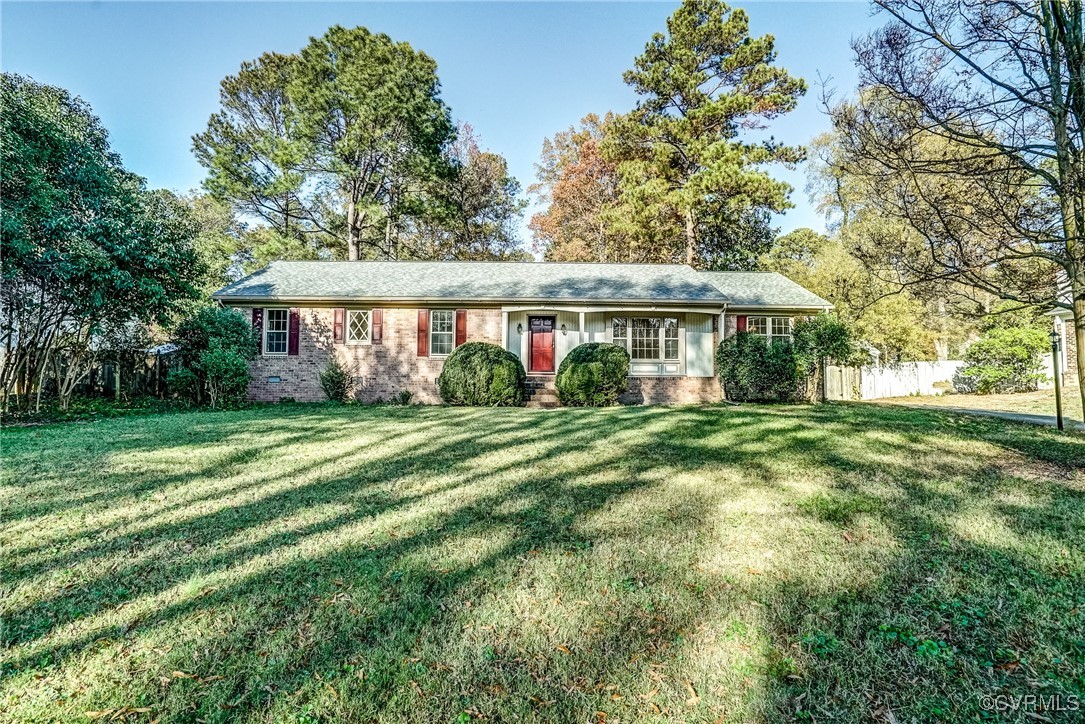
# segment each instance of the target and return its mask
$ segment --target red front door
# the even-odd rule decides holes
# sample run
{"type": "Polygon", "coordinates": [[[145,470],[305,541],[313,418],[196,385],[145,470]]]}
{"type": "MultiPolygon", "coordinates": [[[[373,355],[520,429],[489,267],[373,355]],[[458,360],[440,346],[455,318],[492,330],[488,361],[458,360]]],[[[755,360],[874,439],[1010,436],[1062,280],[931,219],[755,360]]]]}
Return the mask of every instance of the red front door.
{"type": "Polygon", "coordinates": [[[555,317],[529,317],[530,341],[530,372],[554,372],[554,333],[555,317]]]}

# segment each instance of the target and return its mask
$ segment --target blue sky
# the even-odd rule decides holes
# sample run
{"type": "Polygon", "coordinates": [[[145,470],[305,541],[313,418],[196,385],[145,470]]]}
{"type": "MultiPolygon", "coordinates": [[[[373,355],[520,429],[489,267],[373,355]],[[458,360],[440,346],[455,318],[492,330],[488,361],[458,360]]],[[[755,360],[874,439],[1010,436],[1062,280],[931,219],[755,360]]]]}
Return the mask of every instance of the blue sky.
{"type": "MultiPolygon", "coordinates": [[[[217,109],[218,81],[264,51],[294,52],[332,24],[361,25],[410,43],[436,59],[444,97],[457,120],[473,124],[485,147],[504,155],[525,189],[531,182],[543,138],[576,122],[588,112],[627,111],[637,100],[620,78],[653,33],[661,30],[677,3],[547,3],[451,2],[429,3],[187,2],[122,2],[54,3],[5,1],[0,6],[2,68],[65,88],[87,101],[101,118],[127,167],[146,177],[151,185],[183,191],[199,186],[204,174],[191,153],[191,135],[204,129],[208,116],[217,109]]],[[[788,143],[804,143],[829,127],[818,107],[818,74],[845,93],[856,85],[849,40],[877,24],[865,2],[738,2],[750,15],[752,33],[776,35],[780,63],[813,86],[794,113],[772,124],[772,134],[788,143]]],[[[776,220],[782,230],[824,224],[806,199],[804,172],[780,170],[776,173],[794,186],[794,209],[776,220]]]]}

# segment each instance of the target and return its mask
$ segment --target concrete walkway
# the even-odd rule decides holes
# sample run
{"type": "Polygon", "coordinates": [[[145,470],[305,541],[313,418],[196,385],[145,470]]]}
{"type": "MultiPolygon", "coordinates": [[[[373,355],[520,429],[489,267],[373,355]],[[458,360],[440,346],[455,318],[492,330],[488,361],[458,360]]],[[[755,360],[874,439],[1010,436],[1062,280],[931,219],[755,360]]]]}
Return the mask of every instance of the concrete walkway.
{"type": "MultiPolygon", "coordinates": [[[[974,415],[994,417],[1016,422],[1044,426],[1057,427],[1057,418],[1053,415],[1040,415],[960,407],[950,407],[938,405],[927,405],[912,403],[880,403],[917,409],[960,413],[974,415]]],[[[1064,428],[1070,430],[1085,431],[1085,423],[1064,416],[1064,428]]]]}

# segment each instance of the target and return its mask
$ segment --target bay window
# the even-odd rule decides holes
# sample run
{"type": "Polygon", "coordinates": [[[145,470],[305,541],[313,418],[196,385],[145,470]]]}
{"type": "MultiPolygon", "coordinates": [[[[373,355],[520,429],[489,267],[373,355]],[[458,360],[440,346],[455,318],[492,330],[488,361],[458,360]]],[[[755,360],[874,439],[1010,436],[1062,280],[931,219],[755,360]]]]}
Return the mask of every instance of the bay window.
{"type": "Polygon", "coordinates": [[[612,343],[625,348],[633,361],[679,361],[679,327],[677,318],[661,317],[613,317],[612,322],[612,343]]]}

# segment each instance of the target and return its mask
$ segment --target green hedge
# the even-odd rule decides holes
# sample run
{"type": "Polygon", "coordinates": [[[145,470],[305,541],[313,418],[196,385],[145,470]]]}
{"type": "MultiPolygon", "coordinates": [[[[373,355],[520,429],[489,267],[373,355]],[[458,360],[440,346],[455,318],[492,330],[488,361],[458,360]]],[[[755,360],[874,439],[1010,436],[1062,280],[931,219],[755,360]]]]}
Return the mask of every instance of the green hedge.
{"type": "Polygon", "coordinates": [[[456,348],[446,360],[438,382],[442,398],[447,404],[465,406],[518,406],[523,404],[525,397],[525,372],[522,364],[516,356],[498,346],[486,343],[470,342],[456,348]]]}
{"type": "Polygon", "coordinates": [[[626,391],[628,384],[629,356],[624,348],[609,343],[586,343],[573,348],[566,356],[559,367],[555,382],[559,399],[563,405],[599,407],[617,404],[619,396],[626,391]]]}
{"type": "Polygon", "coordinates": [[[805,365],[794,345],[785,341],[776,341],[770,346],[762,336],[745,332],[740,332],[723,340],[718,347],[716,359],[717,372],[728,399],[738,401],[793,401],[805,397],[807,375],[803,373],[805,365]]]}

